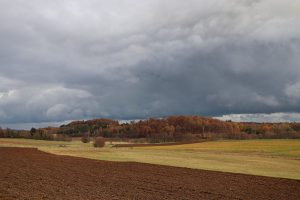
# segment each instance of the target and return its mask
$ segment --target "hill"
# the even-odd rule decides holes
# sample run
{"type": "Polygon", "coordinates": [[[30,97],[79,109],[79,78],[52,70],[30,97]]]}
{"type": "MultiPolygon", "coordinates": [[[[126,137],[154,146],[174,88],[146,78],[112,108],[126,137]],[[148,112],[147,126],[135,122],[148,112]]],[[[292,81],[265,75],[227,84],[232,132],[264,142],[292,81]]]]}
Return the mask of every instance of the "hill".
{"type": "Polygon", "coordinates": [[[127,138],[145,138],[149,142],[163,142],[186,141],[193,141],[203,139],[215,139],[219,138],[234,139],[254,139],[269,138],[273,139],[280,138],[286,138],[293,139],[300,138],[300,123],[241,123],[229,121],[223,121],[209,117],[195,116],[171,116],[164,118],[152,118],[135,122],[133,121],[129,123],[119,123],[118,121],[110,119],[98,119],[82,121],[74,121],[68,124],[56,128],[52,127],[37,129],[32,128],[30,131],[15,131],[7,129],[3,130],[0,129],[0,137],[24,137],[40,139],[51,139],[56,140],[65,139],[69,137],[80,137],[84,135],[89,136],[103,136],[109,138],[118,138],[122,139],[127,138]]]}

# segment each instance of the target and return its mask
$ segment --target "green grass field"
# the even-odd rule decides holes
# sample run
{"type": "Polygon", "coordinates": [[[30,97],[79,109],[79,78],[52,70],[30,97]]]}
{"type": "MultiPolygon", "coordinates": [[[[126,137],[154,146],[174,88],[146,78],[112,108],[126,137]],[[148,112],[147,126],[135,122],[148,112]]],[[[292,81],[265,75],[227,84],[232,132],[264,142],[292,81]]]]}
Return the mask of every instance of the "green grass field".
{"type": "Polygon", "coordinates": [[[254,140],[232,141],[216,141],[193,144],[171,146],[149,147],[119,148],[115,148],[110,144],[106,144],[105,148],[95,148],[90,144],[84,144],[79,141],[65,142],[44,141],[24,139],[0,139],[0,147],[35,147],[43,151],[60,155],[67,155],[94,159],[114,161],[128,161],[157,164],[198,169],[203,169],[228,172],[240,173],[285,178],[296,179],[300,180],[300,140],[254,140]]]}

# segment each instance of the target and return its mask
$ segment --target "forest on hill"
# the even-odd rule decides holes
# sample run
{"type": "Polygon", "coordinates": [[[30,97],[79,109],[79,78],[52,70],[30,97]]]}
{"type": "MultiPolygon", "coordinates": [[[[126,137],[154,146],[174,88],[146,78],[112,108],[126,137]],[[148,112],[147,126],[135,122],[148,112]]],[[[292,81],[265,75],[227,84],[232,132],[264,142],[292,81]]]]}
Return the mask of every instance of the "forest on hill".
{"type": "Polygon", "coordinates": [[[102,136],[108,138],[123,139],[136,138],[134,139],[144,138],[148,142],[166,142],[189,141],[195,141],[203,139],[268,139],[266,138],[274,139],[278,138],[295,139],[300,138],[300,123],[246,123],[227,121],[223,121],[209,117],[193,116],[171,116],[164,118],[151,118],[146,120],[134,121],[127,123],[119,123],[118,121],[110,119],[98,119],[82,121],[75,121],[59,127],[50,127],[37,129],[33,128],[29,131],[20,131],[8,129],[0,129],[0,137],[6,137],[29,138],[37,139],[60,140],[67,140],[71,137],[78,137],[87,136],[91,137],[102,136]]]}

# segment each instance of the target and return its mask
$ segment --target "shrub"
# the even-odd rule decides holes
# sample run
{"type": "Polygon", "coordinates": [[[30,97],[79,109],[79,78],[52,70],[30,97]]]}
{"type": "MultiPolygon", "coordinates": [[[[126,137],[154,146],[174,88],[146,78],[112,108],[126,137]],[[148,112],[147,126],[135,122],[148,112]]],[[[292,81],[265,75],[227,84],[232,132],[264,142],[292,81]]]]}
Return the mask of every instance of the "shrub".
{"type": "Polygon", "coordinates": [[[88,134],[84,134],[81,139],[82,142],[85,143],[89,143],[90,142],[90,138],[88,134]]]}
{"type": "Polygon", "coordinates": [[[96,137],[93,144],[95,148],[96,147],[104,147],[105,143],[105,139],[102,137],[96,137]]]}

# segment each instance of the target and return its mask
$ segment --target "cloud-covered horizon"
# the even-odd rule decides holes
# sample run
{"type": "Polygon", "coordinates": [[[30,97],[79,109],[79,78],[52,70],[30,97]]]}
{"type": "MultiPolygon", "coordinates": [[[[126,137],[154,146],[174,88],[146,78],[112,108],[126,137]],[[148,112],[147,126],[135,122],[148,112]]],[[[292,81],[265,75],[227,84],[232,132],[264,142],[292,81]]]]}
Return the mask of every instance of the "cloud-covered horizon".
{"type": "Polygon", "coordinates": [[[300,114],[300,2],[292,0],[283,1],[279,0],[189,0],[185,1],[173,0],[147,0],[142,2],[137,0],[112,1],[54,0],[37,1],[3,0],[0,5],[0,124],[55,122],[70,120],[103,117],[117,119],[136,119],[174,115],[197,115],[220,116],[224,115],[286,113],[292,120],[294,112],[300,114]]]}

